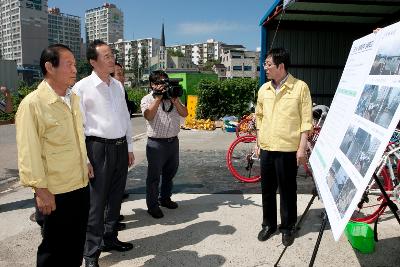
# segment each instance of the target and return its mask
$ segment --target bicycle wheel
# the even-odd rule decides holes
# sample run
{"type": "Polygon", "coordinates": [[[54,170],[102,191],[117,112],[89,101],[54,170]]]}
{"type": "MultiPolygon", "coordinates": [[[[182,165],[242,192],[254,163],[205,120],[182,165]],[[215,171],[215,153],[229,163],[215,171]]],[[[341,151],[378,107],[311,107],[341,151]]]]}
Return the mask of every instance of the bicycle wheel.
{"type": "MultiPolygon", "coordinates": [[[[374,179],[372,179],[366,190],[363,195],[360,202],[358,204],[358,209],[354,211],[354,212],[350,220],[356,222],[372,223],[385,211],[387,206],[387,202],[376,183],[374,179]]],[[[383,168],[379,176],[378,177],[386,192],[387,191],[392,191],[393,187],[389,172],[387,168],[383,168]]],[[[388,194],[389,198],[392,195],[388,194]]]]}
{"type": "Polygon", "coordinates": [[[256,137],[252,135],[246,135],[248,136],[243,136],[236,139],[234,141],[230,146],[227,152],[226,157],[227,165],[229,170],[235,178],[241,181],[251,183],[260,181],[260,160],[255,156],[254,149],[256,142],[256,137]]]}

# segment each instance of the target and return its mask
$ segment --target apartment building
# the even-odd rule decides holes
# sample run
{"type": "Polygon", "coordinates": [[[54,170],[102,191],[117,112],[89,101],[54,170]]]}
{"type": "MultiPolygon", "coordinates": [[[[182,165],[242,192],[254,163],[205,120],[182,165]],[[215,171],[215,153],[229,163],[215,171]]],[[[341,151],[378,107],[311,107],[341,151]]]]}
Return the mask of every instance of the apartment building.
{"type": "Polygon", "coordinates": [[[217,41],[213,39],[210,39],[203,43],[186,44],[182,45],[176,45],[168,47],[173,49],[175,51],[179,51],[183,53],[187,57],[191,57],[194,64],[198,65],[202,65],[208,61],[213,60],[218,60],[221,52],[221,48],[224,43],[217,41]]]}
{"type": "MultiPolygon", "coordinates": [[[[142,65],[143,62],[149,62],[151,58],[158,54],[159,49],[160,51],[161,40],[156,38],[145,38],[141,39],[131,40],[125,41],[121,39],[114,43],[110,43],[110,47],[115,50],[117,61],[124,66],[125,69],[130,70],[132,62],[135,56],[138,58],[139,65],[142,65]]],[[[145,66],[146,69],[150,66],[145,66]]]]}
{"type": "Polygon", "coordinates": [[[55,7],[56,8],[48,8],[48,39],[49,45],[59,43],[66,45],[71,49],[74,55],[77,60],[81,58],[81,24],[80,17],[67,14],[61,13],[59,8],[55,7]]]}
{"type": "Polygon", "coordinates": [[[226,46],[223,53],[221,56],[221,63],[225,66],[226,70],[226,78],[258,78],[260,71],[259,64],[259,60],[260,52],[229,49],[226,46]]]}
{"type": "Polygon", "coordinates": [[[39,64],[40,55],[42,51],[48,44],[48,25],[47,0],[0,0],[0,57],[7,60],[15,60],[19,68],[38,68],[39,64]]]}
{"type": "Polygon", "coordinates": [[[114,5],[115,4],[106,3],[101,6],[93,9],[86,10],[85,15],[85,22],[86,42],[87,44],[91,41],[98,39],[105,41],[107,43],[112,43],[116,42],[120,39],[123,39],[123,24],[124,26],[123,12],[114,5]]]}

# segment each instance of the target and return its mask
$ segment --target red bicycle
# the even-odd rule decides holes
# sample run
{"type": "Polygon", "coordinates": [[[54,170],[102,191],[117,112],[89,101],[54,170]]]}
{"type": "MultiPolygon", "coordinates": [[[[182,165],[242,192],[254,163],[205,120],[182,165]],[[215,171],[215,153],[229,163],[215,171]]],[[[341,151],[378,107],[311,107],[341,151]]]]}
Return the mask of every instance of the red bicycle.
{"type": "MultiPolygon", "coordinates": [[[[381,163],[377,169],[376,173],[386,192],[391,199],[395,201],[400,201],[400,184],[399,186],[400,178],[400,146],[399,139],[394,141],[392,136],[392,140],[388,145],[383,156],[382,155],[381,163]]],[[[355,211],[351,219],[352,221],[369,223],[373,223],[378,219],[380,215],[384,213],[388,205],[387,201],[378,187],[373,178],[367,187],[358,205],[358,210],[355,211]]],[[[394,136],[400,136],[399,132],[395,130],[394,136]]]]}
{"type": "Polygon", "coordinates": [[[234,140],[227,151],[226,158],[227,165],[229,170],[235,178],[239,180],[239,181],[251,183],[257,182],[261,179],[260,172],[260,161],[255,150],[256,148],[256,135],[244,135],[246,136],[241,136],[234,140]]]}
{"type": "Polygon", "coordinates": [[[236,128],[236,136],[238,137],[248,135],[256,135],[256,122],[255,115],[253,112],[252,114],[243,116],[241,120],[239,122],[236,128]]]}

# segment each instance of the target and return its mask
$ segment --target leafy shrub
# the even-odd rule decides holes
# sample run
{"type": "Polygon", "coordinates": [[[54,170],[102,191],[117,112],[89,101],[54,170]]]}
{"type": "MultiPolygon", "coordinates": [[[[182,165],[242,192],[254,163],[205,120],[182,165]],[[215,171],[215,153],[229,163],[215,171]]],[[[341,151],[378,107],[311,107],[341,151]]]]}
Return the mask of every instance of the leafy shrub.
{"type": "Polygon", "coordinates": [[[18,107],[23,98],[31,92],[37,88],[38,83],[36,83],[31,86],[26,85],[25,83],[21,83],[20,87],[18,89],[17,93],[12,93],[13,106],[13,110],[12,112],[7,114],[7,113],[0,112],[0,121],[6,121],[13,120],[18,109],[18,107]]]}
{"type": "Polygon", "coordinates": [[[136,109],[134,112],[141,112],[140,108],[140,104],[141,100],[144,96],[148,94],[146,89],[142,88],[129,88],[125,90],[127,90],[128,98],[129,100],[134,102],[134,105],[136,109]]]}
{"type": "Polygon", "coordinates": [[[231,79],[220,81],[216,81],[202,80],[199,85],[198,92],[198,101],[196,113],[196,117],[200,119],[210,118],[215,120],[227,115],[234,115],[238,117],[251,112],[252,105],[256,103],[257,92],[259,87],[258,80],[254,79],[241,78],[239,79],[231,79]]]}

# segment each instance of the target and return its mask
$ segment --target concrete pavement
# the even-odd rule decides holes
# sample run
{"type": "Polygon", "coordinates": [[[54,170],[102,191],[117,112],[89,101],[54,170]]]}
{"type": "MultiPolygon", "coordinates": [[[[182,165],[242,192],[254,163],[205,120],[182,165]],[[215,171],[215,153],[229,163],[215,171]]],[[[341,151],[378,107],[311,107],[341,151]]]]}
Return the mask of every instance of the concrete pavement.
{"type": "MultiPolygon", "coordinates": [[[[119,239],[131,242],[135,245],[134,250],[124,253],[102,253],[99,266],[273,266],[282,251],[281,236],[276,235],[266,242],[258,242],[257,237],[261,221],[261,196],[259,192],[259,184],[246,184],[235,182],[225,166],[225,153],[229,144],[234,138],[233,134],[225,133],[218,129],[212,132],[192,131],[182,131],[180,135],[181,153],[181,165],[175,181],[175,193],[173,197],[180,205],[177,210],[164,210],[165,217],[156,221],[146,213],[144,190],[144,182],[146,170],[145,151],[145,139],[136,139],[135,146],[136,165],[129,173],[128,190],[131,194],[129,199],[123,203],[122,212],[126,217],[127,229],[119,233],[119,239]]],[[[30,189],[10,186],[0,192],[0,266],[34,266],[36,249],[40,241],[39,227],[28,219],[33,210],[32,194],[30,189]]],[[[324,234],[314,266],[400,266],[400,227],[390,213],[386,212],[379,226],[379,241],[373,254],[363,255],[354,250],[344,235],[336,243],[328,226],[324,234]]],[[[308,266],[321,223],[320,215],[323,209],[322,203],[316,199],[293,246],[289,247],[281,261],[280,266],[308,266]]],[[[312,180],[299,174],[298,214],[301,215],[311,196],[312,180]]]]}

